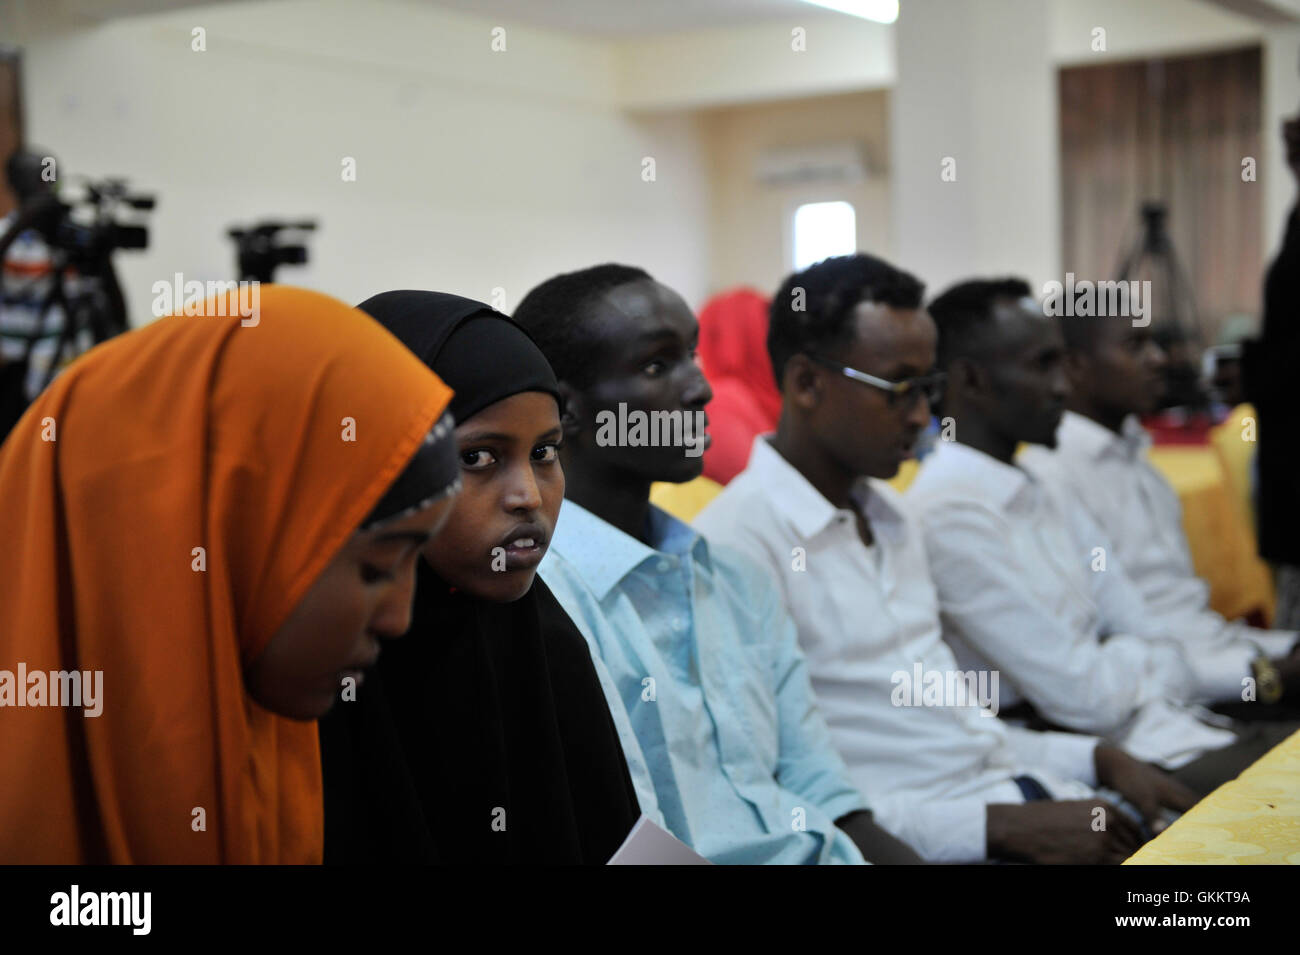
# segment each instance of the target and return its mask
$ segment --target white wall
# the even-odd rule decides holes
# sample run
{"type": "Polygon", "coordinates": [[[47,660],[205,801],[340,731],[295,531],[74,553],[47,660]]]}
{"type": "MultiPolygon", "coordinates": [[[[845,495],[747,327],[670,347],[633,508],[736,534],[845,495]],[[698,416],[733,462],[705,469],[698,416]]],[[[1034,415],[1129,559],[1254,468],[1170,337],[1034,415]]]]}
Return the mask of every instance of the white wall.
{"type": "Polygon", "coordinates": [[[893,258],[889,213],[890,206],[888,93],[873,91],[709,109],[701,118],[711,167],[711,288],[716,291],[747,284],[771,295],[791,268],[793,212],[799,204],[832,200],[850,201],[856,210],[857,248],[888,258],[893,258]],[[827,144],[852,144],[861,148],[868,169],[862,179],[840,182],[771,183],[759,181],[754,172],[760,156],[772,149],[818,146],[827,144]]]}
{"type": "Polygon", "coordinates": [[[885,88],[895,81],[893,27],[858,18],[826,13],[810,6],[796,17],[627,41],[612,46],[618,60],[618,99],[628,107],[650,109],[728,105],[885,88]],[[803,29],[798,50],[791,31],[803,29]]]}
{"type": "Polygon", "coordinates": [[[179,271],[198,279],[229,277],[235,262],[225,226],[263,216],[321,217],[308,268],[282,269],[280,280],[315,287],[352,302],[394,286],[442,289],[486,299],[500,285],[511,309],[532,284],[554,273],[614,259],[641,265],[698,303],[707,280],[707,194],[700,138],[689,116],[630,117],[614,103],[615,73],[610,51],[603,45],[506,24],[506,53],[492,53],[489,23],[416,3],[272,0],[125,19],[90,29],[38,36],[25,45],[28,142],[52,149],[67,173],[130,173],[136,185],[159,192],[149,251],[118,256],[135,323],[149,320],[150,285],[179,271]],[[357,159],[357,181],[343,182],[340,173],[345,155],[357,159]],[[191,29],[205,27],[207,52],[191,51],[191,29]],[[641,180],[644,156],[656,158],[656,182],[641,180]]]}
{"type": "Polygon", "coordinates": [[[1055,70],[1043,41],[1047,33],[1046,12],[1039,0],[962,0],[910,0],[902,8],[897,26],[899,79],[890,106],[894,233],[899,265],[916,273],[936,295],[953,282],[976,275],[1015,275],[1038,287],[1060,273],[1059,172],[1055,70]]]}
{"type": "Polygon", "coordinates": [[[899,62],[897,28],[810,10],[806,17],[623,41],[589,39],[452,13],[418,0],[249,0],[84,26],[86,0],[21,0],[0,12],[6,38],[25,40],[29,140],[59,154],[65,172],[128,173],[161,195],[150,252],[119,257],[137,321],[147,318],[148,286],[178,270],[198,279],[226,277],[234,265],[225,225],[267,215],[322,217],[309,268],[282,270],[282,279],[318,287],[352,301],[392,286],[426,286],[486,297],[500,285],[510,308],[533,283],[555,272],[611,259],[641,264],[699,304],[713,282],[719,237],[701,107],[891,87],[894,162],[880,183],[892,207],[891,242],[900,262],[936,283],[974,269],[1025,272],[1037,281],[1060,272],[1054,66],[1092,61],[1091,30],[1106,27],[1109,58],[1161,55],[1265,42],[1265,144],[1259,183],[1266,192],[1266,249],[1274,249],[1295,188],[1281,161],[1277,127],[1300,103],[1295,64],[1300,32],[1263,26],[1199,0],[1040,0],[1027,7],[965,0],[909,0],[903,18],[931,6],[934,25],[907,41],[933,64],[899,62]],[[936,161],[960,147],[959,181],[940,185],[936,161]],[[358,159],[358,182],[340,181],[341,157],[358,159]],[[491,27],[507,28],[507,52],[490,51],[491,27]],[[207,52],[190,52],[190,30],[207,28],[207,52]],[[791,27],[807,28],[807,52],[790,50],[791,27]],[[640,179],[644,156],[656,158],[657,182],[640,179]],[[991,178],[1010,187],[976,189],[991,178]]]}

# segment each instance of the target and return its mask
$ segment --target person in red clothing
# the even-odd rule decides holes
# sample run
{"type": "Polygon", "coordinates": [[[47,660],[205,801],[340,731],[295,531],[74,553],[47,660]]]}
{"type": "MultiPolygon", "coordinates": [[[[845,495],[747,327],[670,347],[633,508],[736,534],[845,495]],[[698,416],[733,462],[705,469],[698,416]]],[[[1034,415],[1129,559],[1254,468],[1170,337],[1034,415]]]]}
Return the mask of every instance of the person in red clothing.
{"type": "Polygon", "coordinates": [[[698,350],[704,373],[712,388],[714,396],[708,407],[712,443],[704,455],[704,476],[725,485],[747,465],[754,437],[775,430],[781,408],[781,397],[774,382],[766,350],[768,299],[752,289],[742,288],[716,295],[699,313],[700,336],[698,350]]]}

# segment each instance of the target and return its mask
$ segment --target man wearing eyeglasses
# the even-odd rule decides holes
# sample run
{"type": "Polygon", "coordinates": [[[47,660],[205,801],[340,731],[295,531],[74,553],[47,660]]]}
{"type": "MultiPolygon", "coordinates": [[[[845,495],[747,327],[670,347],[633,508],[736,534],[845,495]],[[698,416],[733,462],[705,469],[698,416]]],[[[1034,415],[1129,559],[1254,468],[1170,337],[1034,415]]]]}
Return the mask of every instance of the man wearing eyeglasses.
{"type": "Polygon", "coordinates": [[[953,654],[942,641],[938,604],[921,535],[888,484],[930,420],[930,405],[941,393],[944,378],[935,374],[936,327],[922,306],[923,286],[917,279],[870,255],[831,258],[788,278],[773,300],[767,345],[784,403],[776,434],[756,439],[748,466],[694,522],[705,534],[758,558],[772,573],[794,620],[831,736],[880,823],[931,861],[965,862],[1000,859],[1069,863],[1120,861],[1141,843],[1139,825],[1116,810],[1103,832],[1091,826],[1096,806],[1111,809],[1093,789],[1102,783],[1124,795],[1153,821],[1163,807],[1186,809],[1194,800],[1192,793],[1095,737],[1014,729],[997,718],[997,690],[984,699],[960,677],[953,654]],[[927,693],[910,684],[918,673],[929,686],[935,678],[953,692],[927,693]]]}

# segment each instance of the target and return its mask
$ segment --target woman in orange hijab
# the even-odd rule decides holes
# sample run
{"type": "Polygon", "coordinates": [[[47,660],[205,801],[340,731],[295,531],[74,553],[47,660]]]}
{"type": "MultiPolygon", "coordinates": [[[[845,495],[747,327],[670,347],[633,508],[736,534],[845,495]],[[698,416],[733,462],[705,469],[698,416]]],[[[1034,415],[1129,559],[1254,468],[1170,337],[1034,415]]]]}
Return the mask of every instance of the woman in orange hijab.
{"type": "Polygon", "coordinates": [[[416,556],[447,516],[459,473],[445,385],[377,322],[330,297],[298,289],[263,286],[256,320],[240,319],[234,293],[205,303],[202,314],[169,317],[96,347],[63,373],[26,412],[0,451],[0,863],[316,863],[322,858],[323,821],[316,719],[360,680],[379,652],[379,639],[400,636],[408,628],[416,556]]]}

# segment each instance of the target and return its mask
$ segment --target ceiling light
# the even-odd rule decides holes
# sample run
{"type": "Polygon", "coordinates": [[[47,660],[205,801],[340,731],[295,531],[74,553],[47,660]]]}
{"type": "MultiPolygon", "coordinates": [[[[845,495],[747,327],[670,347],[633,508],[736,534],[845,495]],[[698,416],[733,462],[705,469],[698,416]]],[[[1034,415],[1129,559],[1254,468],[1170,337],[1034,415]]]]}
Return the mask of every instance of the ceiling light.
{"type": "Polygon", "coordinates": [[[832,10],[886,24],[891,24],[897,20],[899,9],[898,0],[804,0],[809,3],[832,10]]]}

